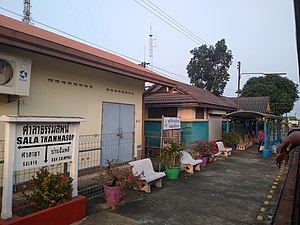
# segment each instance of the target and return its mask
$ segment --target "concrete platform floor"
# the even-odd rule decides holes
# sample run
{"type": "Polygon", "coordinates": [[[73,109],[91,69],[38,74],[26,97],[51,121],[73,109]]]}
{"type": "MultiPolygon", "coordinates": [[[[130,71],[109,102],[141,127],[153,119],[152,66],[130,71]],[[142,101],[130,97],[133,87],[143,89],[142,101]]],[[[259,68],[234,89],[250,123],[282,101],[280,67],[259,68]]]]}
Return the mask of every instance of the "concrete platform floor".
{"type": "Polygon", "coordinates": [[[280,170],[276,167],[273,154],[268,158],[262,158],[261,154],[257,152],[257,144],[244,151],[234,151],[231,157],[227,158],[223,157],[212,163],[210,163],[203,169],[193,175],[181,173],[179,180],[172,181],[164,177],[162,189],[152,188],[151,194],[131,190],[127,190],[127,199],[121,204],[114,206],[106,204],[103,198],[99,197],[89,200],[87,204],[87,217],[84,219],[75,223],[77,225],[92,225],[96,224],[109,225],[150,224],[198,224],[213,225],[262,224],[270,224],[276,211],[277,202],[286,176],[286,171],[283,166],[280,170]]]}

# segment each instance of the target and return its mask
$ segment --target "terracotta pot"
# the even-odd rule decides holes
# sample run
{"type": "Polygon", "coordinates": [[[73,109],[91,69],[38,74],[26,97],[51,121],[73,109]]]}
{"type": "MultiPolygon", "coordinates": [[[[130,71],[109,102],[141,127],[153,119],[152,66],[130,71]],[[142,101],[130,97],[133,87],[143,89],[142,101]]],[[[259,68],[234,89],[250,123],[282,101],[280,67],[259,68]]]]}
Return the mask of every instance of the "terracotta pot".
{"type": "Polygon", "coordinates": [[[123,186],[119,186],[115,187],[103,184],[105,197],[107,203],[110,204],[117,204],[124,200],[125,195],[124,194],[124,184],[123,186]]]}

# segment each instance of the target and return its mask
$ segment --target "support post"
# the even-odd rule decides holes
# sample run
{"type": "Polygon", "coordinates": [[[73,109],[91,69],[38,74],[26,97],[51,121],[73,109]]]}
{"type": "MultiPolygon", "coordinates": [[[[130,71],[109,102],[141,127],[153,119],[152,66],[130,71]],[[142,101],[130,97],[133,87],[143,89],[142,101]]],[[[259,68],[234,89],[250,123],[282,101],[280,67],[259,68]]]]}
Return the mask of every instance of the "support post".
{"type": "Polygon", "coordinates": [[[3,186],[2,201],[2,205],[1,218],[4,219],[8,219],[12,217],[12,206],[13,184],[13,179],[14,163],[16,144],[15,140],[16,138],[16,124],[7,122],[5,124],[5,137],[4,156],[3,177],[3,186]]]}
{"type": "Polygon", "coordinates": [[[241,64],[240,60],[238,63],[237,61],[238,76],[238,83],[237,98],[237,112],[240,108],[240,85],[241,75],[240,70],[241,64]]]}
{"type": "Polygon", "coordinates": [[[79,127],[80,123],[74,123],[74,138],[72,150],[72,160],[70,163],[70,177],[74,178],[73,179],[72,185],[73,185],[72,197],[76,197],[78,194],[78,163],[79,145],[79,127]]]}

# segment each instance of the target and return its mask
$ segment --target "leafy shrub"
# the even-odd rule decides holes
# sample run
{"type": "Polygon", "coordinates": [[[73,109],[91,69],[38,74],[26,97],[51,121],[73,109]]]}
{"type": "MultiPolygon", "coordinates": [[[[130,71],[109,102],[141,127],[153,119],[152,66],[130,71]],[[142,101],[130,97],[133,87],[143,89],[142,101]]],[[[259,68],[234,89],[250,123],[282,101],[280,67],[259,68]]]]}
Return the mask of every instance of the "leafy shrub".
{"type": "Polygon", "coordinates": [[[39,210],[46,209],[66,202],[72,199],[72,189],[73,191],[72,184],[73,178],[65,176],[61,173],[54,174],[49,172],[45,167],[36,172],[36,177],[32,176],[32,188],[29,194],[24,191],[23,190],[23,194],[30,203],[32,205],[39,210]]]}
{"type": "Polygon", "coordinates": [[[124,167],[119,166],[116,160],[112,159],[113,160],[106,160],[106,162],[107,166],[102,168],[99,173],[99,177],[94,178],[104,184],[114,187],[121,186],[125,186],[125,185],[132,188],[137,188],[137,189],[142,186],[143,182],[141,178],[145,175],[144,174],[136,175],[138,174],[133,174],[131,166],[122,166],[124,167]]]}

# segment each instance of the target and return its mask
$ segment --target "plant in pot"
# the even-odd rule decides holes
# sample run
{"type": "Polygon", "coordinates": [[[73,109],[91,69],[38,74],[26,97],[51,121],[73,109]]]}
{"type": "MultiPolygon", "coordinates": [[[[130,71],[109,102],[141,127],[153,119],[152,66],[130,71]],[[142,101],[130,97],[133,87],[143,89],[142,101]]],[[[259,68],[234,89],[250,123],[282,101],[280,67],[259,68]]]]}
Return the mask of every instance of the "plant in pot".
{"type": "Polygon", "coordinates": [[[61,173],[55,173],[49,172],[46,168],[42,168],[37,171],[35,176],[32,176],[31,182],[22,186],[22,193],[28,202],[28,206],[23,207],[14,210],[14,214],[18,217],[18,224],[42,224],[46,225],[55,224],[71,224],[85,217],[86,215],[86,197],[80,196],[72,197],[73,185],[72,187],[73,177],[65,176],[61,173]]]}
{"type": "Polygon", "coordinates": [[[175,140],[169,139],[167,143],[167,146],[163,148],[161,148],[161,153],[160,160],[162,160],[166,168],[166,173],[168,178],[173,180],[178,179],[180,171],[180,167],[181,168],[178,162],[178,158],[180,154],[180,150],[181,151],[185,149],[185,147],[183,144],[173,141],[175,140]]]}
{"type": "Polygon", "coordinates": [[[138,175],[134,175],[132,172],[132,168],[130,165],[126,165],[120,166],[115,159],[111,160],[106,160],[107,166],[100,169],[98,176],[95,179],[99,181],[103,185],[104,191],[104,197],[108,204],[117,204],[124,200],[125,196],[124,191],[124,187],[127,186],[135,189],[139,189],[144,184],[141,178],[144,174],[138,175]]]}
{"type": "Polygon", "coordinates": [[[234,148],[232,149],[236,149],[237,143],[238,145],[240,141],[240,137],[238,133],[231,131],[227,131],[229,132],[223,132],[222,135],[222,141],[224,144],[224,146],[228,146],[234,148]]]}
{"type": "Polygon", "coordinates": [[[201,166],[203,169],[206,165],[209,159],[212,155],[211,148],[208,146],[207,141],[198,140],[191,148],[198,152],[198,155],[196,159],[201,159],[202,161],[201,166]]]}

